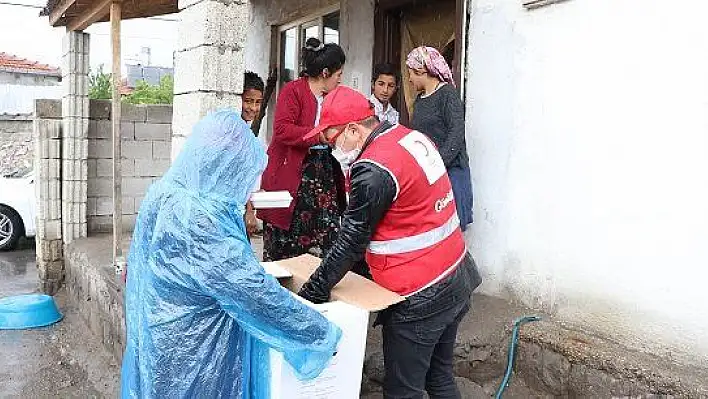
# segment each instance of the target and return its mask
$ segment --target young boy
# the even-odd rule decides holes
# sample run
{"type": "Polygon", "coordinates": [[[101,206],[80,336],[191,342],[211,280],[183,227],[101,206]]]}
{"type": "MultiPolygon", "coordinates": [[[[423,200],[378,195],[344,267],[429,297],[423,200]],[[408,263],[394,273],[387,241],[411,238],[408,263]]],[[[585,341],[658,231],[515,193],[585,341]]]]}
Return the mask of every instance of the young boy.
{"type": "Polygon", "coordinates": [[[261,111],[261,107],[263,100],[265,87],[262,79],[254,72],[247,71],[244,76],[244,84],[242,96],[242,105],[241,116],[247,123],[250,127],[261,111]]]}
{"type": "MultiPolygon", "coordinates": [[[[256,73],[247,71],[244,76],[244,84],[242,96],[242,103],[241,116],[244,121],[251,127],[255,120],[259,119],[259,115],[261,112],[261,106],[263,102],[264,92],[264,82],[256,73]]],[[[258,232],[259,228],[258,223],[252,203],[249,200],[246,204],[246,210],[244,216],[247,232],[249,237],[258,232]]],[[[260,179],[259,177],[257,185],[260,186],[260,179]]]]}
{"type": "Polygon", "coordinates": [[[399,113],[390,103],[391,98],[394,96],[397,90],[399,80],[397,70],[393,64],[388,63],[386,64],[379,64],[374,67],[372,77],[372,94],[369,100],[374,106],[376,115],[381,122],[387,121],[394,125],[399,123],[399,113]]]}

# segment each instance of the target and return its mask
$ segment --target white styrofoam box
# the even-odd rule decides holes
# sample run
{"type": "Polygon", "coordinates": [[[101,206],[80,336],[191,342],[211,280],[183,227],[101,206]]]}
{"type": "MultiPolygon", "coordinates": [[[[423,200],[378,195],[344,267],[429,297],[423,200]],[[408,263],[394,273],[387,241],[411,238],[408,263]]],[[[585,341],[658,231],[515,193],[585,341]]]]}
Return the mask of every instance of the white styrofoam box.
{"type": "Polygon", "coordinates": [[[338,301],[315,305],[297,297],[319,311],[332,322],[341,328],[343,333],[336,352],[327,368],[316,378],[309,381],[302,381],[297,378],[292,368],[284,359],[283,354],[272,349],[270,353],[271,381],[271,399],[359,399],[363,365],[365,353],[369,312],[343,302],[338,301]]]}
{"type": "Polygon", "coordinates": [[[252,193],[250,200],[254,208],[258,209],[287,208],[289,207],[293,199],[291,195],[288,191],[280,191],[268,192],[262,191],[252,193]]]}

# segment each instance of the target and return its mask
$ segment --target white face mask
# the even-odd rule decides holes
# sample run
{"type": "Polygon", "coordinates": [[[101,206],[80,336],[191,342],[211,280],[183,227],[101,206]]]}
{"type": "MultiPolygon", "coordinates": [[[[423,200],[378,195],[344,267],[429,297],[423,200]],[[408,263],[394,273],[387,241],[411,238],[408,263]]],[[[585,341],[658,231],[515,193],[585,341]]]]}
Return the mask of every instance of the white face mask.
{"type": "MultiPolygon", "coordinates": [[[[332,156],[338,161],[344,170],[347,170],[353,162],[357,159],[361,152],[361,150],[357,148],[351,150],[346,152],[339,146],[335,146],[335,148],[332,152],[332,156]]],[[[343,143],[347,140],[345,135],[343,143]]],[[[341,134],[346,134],[346,131],[341,134]]]]}
{"type": "Polygon", "coordinates": [[[336,147],[332,152],[332,156],[339,162],[343,169],[347,169],[358,157],[361,151],[358,149],[354,149],[348,152],[344,152],[340,147],[336,147]]]}

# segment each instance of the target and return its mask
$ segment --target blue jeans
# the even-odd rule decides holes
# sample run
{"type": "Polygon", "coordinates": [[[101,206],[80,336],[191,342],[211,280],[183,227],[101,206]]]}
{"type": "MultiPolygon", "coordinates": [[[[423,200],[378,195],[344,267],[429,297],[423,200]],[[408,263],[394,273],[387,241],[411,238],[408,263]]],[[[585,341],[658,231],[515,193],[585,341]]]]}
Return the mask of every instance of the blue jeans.
{"type": "Polygon", "coordinates": [[[460,221],[460,226],[463,232],[466,230],[467,226],[473,222],[473,189],[469,167],[450,167],[447,172],[450,179],[456,204],[457,211],[460,221]]]}
{"type": "Polygon", "coordinates": [[[454,349],[458,326],[470,307],[472,290],[481,282],[472,258],[468,255],[455,272],[438,283],[410,297],[405,301],[381,313],[376,323],[383,325],[383,343],[385,374],[384,385],[384,398],[389,399],[422,399],[424,390],[434,399],[460,398],[460,394],[455,382],[453,371],[454,349]]]}

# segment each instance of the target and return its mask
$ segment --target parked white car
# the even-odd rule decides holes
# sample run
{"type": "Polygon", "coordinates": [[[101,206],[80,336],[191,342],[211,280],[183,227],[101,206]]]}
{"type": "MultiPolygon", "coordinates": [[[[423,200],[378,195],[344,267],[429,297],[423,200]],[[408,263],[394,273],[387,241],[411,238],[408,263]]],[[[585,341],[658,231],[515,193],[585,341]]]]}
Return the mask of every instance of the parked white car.
{"type": "Polygon", "coordinates": [[[10,250],[15,248],[20,238],[24,236],[29,237],[34,237],[35,232],[36,203],[35,199],[34,176],[31,170],[18,173],[10,176],[0,177],[0,251],[10,250]]]}

